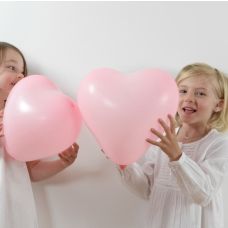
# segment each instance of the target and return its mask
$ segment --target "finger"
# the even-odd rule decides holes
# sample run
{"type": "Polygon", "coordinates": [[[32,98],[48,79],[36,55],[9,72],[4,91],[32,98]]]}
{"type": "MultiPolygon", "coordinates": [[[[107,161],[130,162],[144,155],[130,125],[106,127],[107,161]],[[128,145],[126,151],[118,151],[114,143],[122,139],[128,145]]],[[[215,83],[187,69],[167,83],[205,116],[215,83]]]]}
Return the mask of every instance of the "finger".
{"type": "Polygon", "coordinates": [[[66,160],[66,156],[62,154],[57,155],[61,158],[61,159],[66,160]]]}
{"type": "Polygon", "coordinates": [[[60,154],[57,156],[59,156],[61,160],[65,163],[68,163],[68,161],[69,160],[65,159],[65,157],[60,154]]]}
{"type": "Polygon", "coordinates": [[[61,159],[62,160],[66,163],[72,163],[75,159],[77,157],[71,157],[73,156],[66,157],[61,155],[59,156],[61,159]]]}
{"type": "Polygon", "coordinates": [[[146,141],[151,144],[154,145],[158,146],[159,147],[160,147],[160,143],[157,141],[152,140],[148,138],[147,137],[146,141]]]}
{"type": "Polygon", "coordinates": [[[71,156],[72,156],[76,157],[78,153],[78,147],[73,146],[71,150],[70,150],[68,155],[71,156]]]}
{"type": "Polygon", "coordinates": [[[74,158],[74,160],[77,156],[77,153],[74,151],[70,151],[64,154],[63,155],[64,158],[66,159],[70,159],[74,158]]]}
{"type": "Polygon", "coordinates": [[[72,156],[71,152],[67,150],[68,151],[65,151],[61,153],[60,154],[62,158],[67,159],[72,156]]]}
{"type": "Polygon", "coordinates": [[[164,120],[160,119],[158,121],[163,128],[165,132],[168,137],[170,136],[170,129],[168,125],[166,124],[164,120]]]}
{"type": "Polygon", "coordinates": [[[73,152],[77,154],[79,149],[79,145],[76,143],[75,142],[72,146],[73,152]]]}
{"type": "Polygon", "coordinates": [[[62,158],[63,158],[62,154],[58,154],[59,157],[62,158]]]}
{"type": "Polygon", "coordinates": [[[77,154],[77,150],[75,149],[74,145],[71,145],[68,149],[60,153],[64,156],[67,157],[77,154]]]}
{"type": "Polygon", "coordinates": [[[165,138],[163,134],[162,134],[158,131],[153,128],[152,127],[150,131],[159,138],[163,141],[165,141],[165,138]]]}
{"type": "Polygon", "coordinates": [[[69,153],[69,150],[71,149],[67,149],[67,150],[60,153],[63,157],[67,157],[69,153]]]}
{"type": "Polygon", "coordinates": [[[170,130],[172,134],[176,134],[175,133],[176,122],[173,116],[169,114],[168,116],[170,123],[170,130]]]}
{"type": "Polygon", "coordinates": [[[74,150],[78,150],[79,149],[79,145],[77,143],[73,143],[73,145],[72,145],[74,149],[74,150]]]}

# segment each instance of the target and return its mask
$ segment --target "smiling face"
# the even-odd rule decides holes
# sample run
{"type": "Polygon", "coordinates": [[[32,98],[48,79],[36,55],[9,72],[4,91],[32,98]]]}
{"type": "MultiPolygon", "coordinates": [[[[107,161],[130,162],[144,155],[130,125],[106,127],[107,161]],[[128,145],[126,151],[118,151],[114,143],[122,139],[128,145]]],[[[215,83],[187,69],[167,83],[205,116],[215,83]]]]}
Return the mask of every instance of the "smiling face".
{"type": "Polygon", "coordinates": [[[6,48],[4,55],[2,60],[1,58],[0,69],[0,108],[1,110],[4,106],[4,102],[8,96],[11,90],[16,83],[24,77],[23,73],[24,71],[24,64],[22,56],[15,50],[10,48],[6,48]]]}
{"type": "Polygon", "coordinates": [[[222,107],[222,102],[217,96],[214,87],[213,81],[211,77],[207,77],[202,75],[203,76],[194,76],[188,77],[180,81],[178,85],[179,91],[179,101],[178,114],[182,123],[190,125],[207,126],[208,123],[213,113],[221,111],[222,107]]]}

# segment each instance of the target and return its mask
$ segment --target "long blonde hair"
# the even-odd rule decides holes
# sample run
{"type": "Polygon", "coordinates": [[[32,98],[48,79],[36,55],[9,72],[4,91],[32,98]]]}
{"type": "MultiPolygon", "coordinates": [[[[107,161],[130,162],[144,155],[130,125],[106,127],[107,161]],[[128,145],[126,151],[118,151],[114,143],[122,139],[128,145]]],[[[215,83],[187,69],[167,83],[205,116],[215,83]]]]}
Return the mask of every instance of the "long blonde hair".
{"type": "MultiPolygon", "coordinates": [[[[214,128],[221,132],[228,130],[228,78],[225,76],[226,75],[217,69],[212,67],[211,66],[204,63],[195,63],[186,66],[180,71],[176,78],[176,80],[177,86],[183,80],[190,77],[194,77],[201,76],[210,77],[212,84],[213,82],[214,89],[216,94],[219,99],[223,100],[223,107],[221,111],[213,113],[209,121],[211,128],[214,128]]],[[[176,119],[179,126],[181,125],[181,122],[178,114],[176,114],[176,119]]]]}

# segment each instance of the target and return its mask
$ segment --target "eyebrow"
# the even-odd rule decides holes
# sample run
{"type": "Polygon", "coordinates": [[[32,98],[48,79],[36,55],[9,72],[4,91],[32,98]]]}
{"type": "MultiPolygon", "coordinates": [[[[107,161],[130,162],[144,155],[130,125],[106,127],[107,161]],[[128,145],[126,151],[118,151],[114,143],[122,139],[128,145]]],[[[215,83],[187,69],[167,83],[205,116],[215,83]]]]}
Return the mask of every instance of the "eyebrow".
{"type": "MultiPolygon", "coordinates": [[[[17,61],[13,59],[8,59],[10,60],[6,60],[5,63],[13,63],[18,64],[18,62],[17,61]]],[[[24,73],[24,67],[21,71],[20,69],[21,73],[25,74],[24,73]]]]}
{"type": "Polygon", "coordinates": [[[17,63],[17,61],[13,59],[8,60],[4,61],[7,63],[10,62],[17,63]]]}
{"type": "MultiPolygon", "coordinates": [[[[207,90],[207,88],[202,87],[198,87],[193,89],[198,89],[207,90]]],[[[182,85],[180,85],[179,88],[182,88],[180,87],[184,88],[188,88],[188,86],[182,85]]]]}

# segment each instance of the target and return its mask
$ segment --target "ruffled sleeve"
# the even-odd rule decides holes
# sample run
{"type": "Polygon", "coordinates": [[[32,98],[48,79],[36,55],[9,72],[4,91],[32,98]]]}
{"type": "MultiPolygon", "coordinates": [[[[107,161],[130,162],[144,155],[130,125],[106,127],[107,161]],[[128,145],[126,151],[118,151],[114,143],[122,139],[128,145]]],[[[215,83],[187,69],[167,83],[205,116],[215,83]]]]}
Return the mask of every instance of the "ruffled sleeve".
{"type": "Polygon", "coordinates": [[[225,175],[228,169],[228,139],[224,137],[219,139],[208,145],[205,159],[201,162],[197,163],[183,153],[180,159],[177,161],[170,162],[169,165],[173,173],[176,177],[179,185],[182,190],[192,198],[194,202],[203,206],[207,206],[219,188],[220,188],[225,175]]]}

